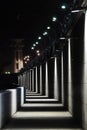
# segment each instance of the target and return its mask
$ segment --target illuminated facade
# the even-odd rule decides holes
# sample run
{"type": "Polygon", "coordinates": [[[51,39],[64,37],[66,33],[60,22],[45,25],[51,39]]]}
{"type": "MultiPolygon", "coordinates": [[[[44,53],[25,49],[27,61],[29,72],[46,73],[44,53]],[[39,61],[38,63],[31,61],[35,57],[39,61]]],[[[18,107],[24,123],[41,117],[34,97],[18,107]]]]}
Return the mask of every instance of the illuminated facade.
{"type": "Polygon", "coordinates": [[[14,49],[15,47],[14,54],[14,73],[20,72],[19,71],[22,67],[23,69],[23,46],[24,48],[23,42],[22,44],[23,39],[15,39],[16,45],[15,43],[14,49]]]}

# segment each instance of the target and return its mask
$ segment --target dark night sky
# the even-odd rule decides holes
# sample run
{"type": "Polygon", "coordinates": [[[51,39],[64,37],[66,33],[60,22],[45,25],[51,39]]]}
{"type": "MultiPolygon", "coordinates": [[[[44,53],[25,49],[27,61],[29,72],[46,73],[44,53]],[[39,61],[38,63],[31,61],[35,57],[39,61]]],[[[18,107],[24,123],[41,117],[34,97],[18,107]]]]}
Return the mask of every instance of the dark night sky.
{"type": "Polygon", "coordinates": [[[63,12],[61,12],[60,5],[63,3],[67,3],[70,9],[71,4],[77,0],[21,0],[23,1],[15,0],[0,0],[0,60],[1,62],[0,67],[1,67],[9,63],[11,58],[11,48],[9,47],[11,43],[11,39],[18,38],[23,38],[24,40],[25,47],[25,51],[27,54],[30,47],[36,40],[39,35],[44,31],[46,27],[52,24],[52,16],[58,16],[58,19],[61,23],[63,19],[63,12]]]}
{"type": "Polygon", "coordinates": [[[46,27],[48,23],[48,26],[50,22],[53,15],[57,14],[59,18],[61,17],[61,13],[59,7],[60,9],[60,4],[64,2],[66,2],[70,5],[72,0],[61,0],[63,1],[59,0],[24,0],[20,1],[12,0],[2,0],[1,2],[0,0],[1,15],[1,19],[0,17],[1,23],[0,36],[2,36],[2,38],[12,38],[18,37],[18,38],[22,37],[30,39],[31,42],[33,38],[35,38],[36,35],[40,34],[40,31],[44,28],[44,24],[46,27]]]}
{"type": "Polygon", "coordinates": [[[1,29],[2,27],[1,31],[2,35],[8,38],[9,37],[21,37],[30,38],[31,40],[31,36],[36,35],[34,34],[38,31],[39,33],[39,28],[43,27],[43,23],[44,25],[46,21],[47,23],[47,19],[49,19],[50,15],[52,15],[53,12],[54,14],[55,4],[57,2],[53,2],[53,0],[27,0],[29,1],[23,0],[25,1],[19,2],[14,0],[10,1],[8,0],[6,3],[6,1],[1,2],[1,11],[2,9],[1,16],[1,29]]]}

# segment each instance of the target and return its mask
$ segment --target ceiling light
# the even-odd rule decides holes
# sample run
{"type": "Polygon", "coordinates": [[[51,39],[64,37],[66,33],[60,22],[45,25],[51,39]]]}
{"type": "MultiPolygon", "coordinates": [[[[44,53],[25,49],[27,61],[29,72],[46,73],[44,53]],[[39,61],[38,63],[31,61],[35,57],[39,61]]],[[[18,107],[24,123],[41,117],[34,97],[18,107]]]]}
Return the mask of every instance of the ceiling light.
{"type": "Polygon", "coordinates": [[[36,44],[39,44],[37,41],[36,44]]]}
{"type": "Polygon", "coordinates": [[[45,32],[43,34],[44,36],[48,34],[49,33],[45,32]]]}
{"type": "Polygon", "coordinates": [[[52,28],[48,26],[47,28],[48,30],[52,28]]]}
{"type": "Polygon", "coordinates": [[[38,50],[35,52],[39,53],[41,51],[38,50]]]}
{"type": "Polygon", "coordinates": [[[39,56],[40,56],[40,53],[36,54],[39,56]]]}
{"type": "Polygon", "coordinates": [[[66,9],[66,5],[62,5],[61,8],[62,9],[66,9]]]}
{"type": "Polygon", "coordinates": [[[58,19],[55,17],[53,17],[52,20],[54,22],[58,19]]]}
{"type": "Polygon", "coordinates": [[[38,37],[39,41],[41,38],[42,37],[38,37]]]}
{"type": "Polygon", "coordinates": [[[36,45],[37,44],[33,44],[34,48],[36,45]]]}
{"type": "Polygon", "coordinates": [[[32,50],[34,50],[34,47],[31,47],[32,50]]]}

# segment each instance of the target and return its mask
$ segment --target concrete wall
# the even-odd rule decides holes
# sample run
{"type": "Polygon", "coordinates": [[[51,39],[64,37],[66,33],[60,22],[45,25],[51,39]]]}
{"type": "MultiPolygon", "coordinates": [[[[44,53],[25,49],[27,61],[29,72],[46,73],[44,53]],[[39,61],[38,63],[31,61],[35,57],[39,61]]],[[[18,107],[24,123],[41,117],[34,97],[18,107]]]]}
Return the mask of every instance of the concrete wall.
{"type": "Polygon", "coordinates": [[[83,57],[84,55],[83,60],[83,78],[82,82],[83,86],[83,126],[84,130],[87,130],[87,12],[86,10],[85,16],[85,20],[84,24],[85,22],[84,27],[84,42],[83,46],[84,44],[83,49],[83,57]]]}
{"type": "Polygon", "coordinates": [[[0,128],[4,127],[3,126],[11,116],[11,92],[7,92],[9,91],[5,92],[7,91],[4,92],[0,92],[0,128]]]}
{"type": "MultiPolygon", "coordinates": [[[[73,30],[72,34],[71,38],[72,36],[71,43],[71,70],[70,68],[71,74],[71,80],[69,84],[69,86],[72,86],[72,91],[71,95],[72,99],[72,110],[69,105],[69,109],[72,114],[75,121],[81,126],[82,126],[82,119],[84,118],[83,115],[83,104],[84,106],[83,102],[85,99],[83,98],[84,96],[83,92],[85,88],[84,87],[84,76],[83,72],[84,68],[84,14],[83,14],[77,23],[73,30]]],[[[87,82],[87,79],[86,80],[87,82]]]]}
{"type": "Polygon", "coordinates": [[[24,87],[19,87],[16,89],[9,89],[5,91],[1,91],[0,94],[0,128],[2,128],[5,124],[11,117],[24,103],[24,87]]]}

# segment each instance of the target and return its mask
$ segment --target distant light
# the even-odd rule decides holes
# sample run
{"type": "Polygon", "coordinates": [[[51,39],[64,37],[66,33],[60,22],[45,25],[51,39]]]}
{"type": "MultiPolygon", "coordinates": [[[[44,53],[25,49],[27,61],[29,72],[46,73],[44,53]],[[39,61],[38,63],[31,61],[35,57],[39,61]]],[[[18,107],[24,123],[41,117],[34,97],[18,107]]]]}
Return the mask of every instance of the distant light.
{"type": "Polygon", "coordinates": [[[48,30],[52,28],[48,26],[47,28],[48,30]]]}
{"type": "Polygon", "coordinates": [[[60,37],[59,39],[63,40],[67,38],[64,37],[60,37]]]}
{"type": "Polygon", "coordinates": [[[11,74],[11,72],[5,72],[5,74],[11,74]]]}
{"type": "Polygon", "coordinates": [[[10,74],[10,72],[7,73],[10,74]]]}
{"type": "Polygon", "coordinates": [[[49,33],[45,32],[43,34],[44,36],[48,34],[49,33]]]}
{"type": "Polygon", "coordinates": [[[32,50],[34,50],[34,47],[31,47],[32,50]]]}
{"type": "Polygon", "coordinates": [[[28,58],[26,57],[25,55],[24,59],[28,58]]]}
{"type": "Polygon", "coordinates": [[[25,64],[27,64],[27,61],[25,61],[25,64]]]}
{"type": "Polygon", "coordinates": [[[36,45],[37,44],[33,44],[34,48],[36,45]]]}
{"type": "Polygon", "coordinates": [[[40,53],[40,51],[38,50],[35,52],[40,53]]]}
{"type": "Polygon", "coordinates": [[[79,12],[79,10],[73,10],[70,12],[75,13],[79,12]]]}
{"type": "Polygon", "coordinates": [[[26,60],[29,61],[29,58],[26,60]]]}
{"type": "Polygon", "coordinates": [[[39,41],[41,38],[42,37],[38,37],[39,41]]]}
{"type": "Polygon", "coordinates": [[[58,19],[55,17],[53,17],[52,20],[54,22],[58,19]]]}
{"type": "Polygon", "coordinates": [[[82,9],[80,10],[72,10],[71,13],[73,13],[84,12],[85,10],[86,9],[82,9]]]}
{"type": "Polygon", "coordinates": [[[62,5],[61,8],[62,9],[66,9],[66,5],[62,5]]]}
{"type": "Polygon", "coordinates": [[[29,58],[30,58],[30,56],[26,56],[29,58]]]}
{"type": "Polygon", "coordinates": [[[39,44],[37,41],[36,44],[39,44]]]}
{"type": "Polygon", "coordinates": [[[39,56],[40,56],[40,53],[36,54],[39,56]]]}

